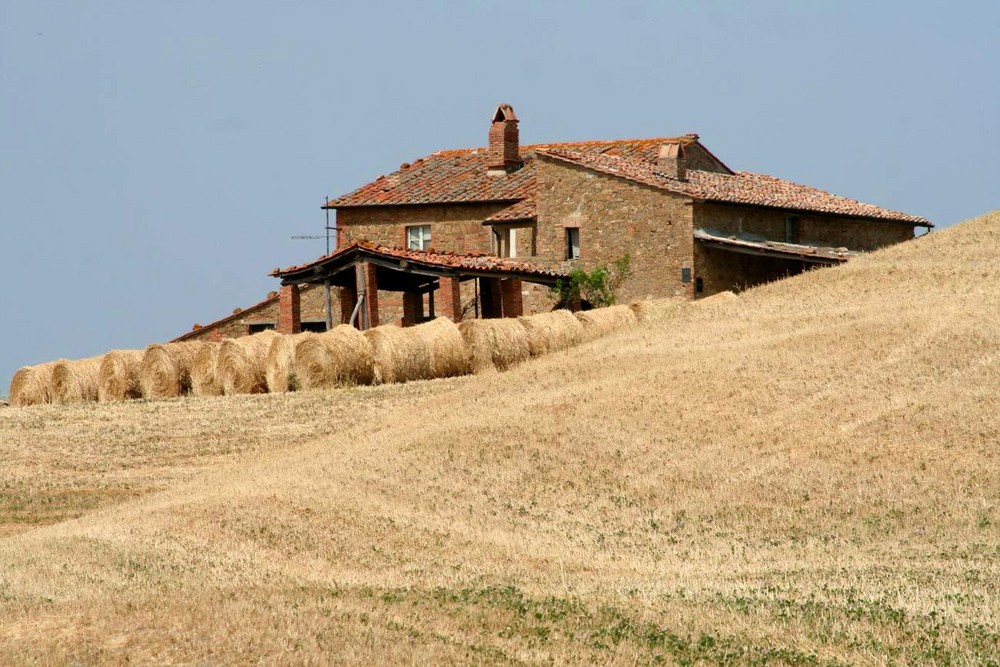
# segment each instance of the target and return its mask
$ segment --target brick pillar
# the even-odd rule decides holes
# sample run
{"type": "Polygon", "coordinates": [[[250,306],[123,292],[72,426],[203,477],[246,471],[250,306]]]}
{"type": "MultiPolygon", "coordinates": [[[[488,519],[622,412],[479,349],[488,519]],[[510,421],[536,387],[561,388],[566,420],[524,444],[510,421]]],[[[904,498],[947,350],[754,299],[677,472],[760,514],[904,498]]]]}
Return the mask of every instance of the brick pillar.
{"type": "Polygon", "coordinates": [[[359,295],[364,294],[364,300],[359,315],[358,325],[360,329],[373,328],[379,325],[378,296],[378,285],[375,265],[368,262],[362,262],[355,265],[357,291],[359,295]]]}
{"type": "Polygon", "coordinates": [[[499,279],[493,278],[479,278],[479,293],[481,304],[481,319],[489,319],[502,317],[502,305],[499,279]]]}
{"type": "Polygon", "coordinates": [[[500,284],[501,291],[502,311],[503,317],[520,317],[523,313],[522,283],[520,279],[511,278],[502,280],[500,284]]]}
{"type": "Polygon", "coordinates": [[[357,290],[354,284],[349,286],[343,286],[339,288],[340,304],[340,323],[349,325],[351,316],[357,303],[357,290]]]}
{"type": "Polygon", "coordinates": [[[442,276],[439,278],[440,298],[440,304],[436,304],[439,309],[440,315],[448,317],[456,323],[462,321],[461,292],[459,278],[455,277],[454,278],[442,276]]]}
{"type": "Polygon", "coordinates": [[[403,311],[402,326],[412,326],[419,323],[423,315],[423,297],[421,293],[415,292],[403,292],[403,311]]]}
{"type": "Polygon", "coordinates": [[[299,287],[296,285],[283,285],[280,290],[279,297],[279,313],[277,327],[277,332],[285,334],[292,334],[301,332],[300,305],[300,300],[299,287]]]}
{"type": "Polygon", "coordinates": [[[222,339],[221,332],[218,328],[211,330],[209,340],[212,342],[221,342],[222,339]]]}

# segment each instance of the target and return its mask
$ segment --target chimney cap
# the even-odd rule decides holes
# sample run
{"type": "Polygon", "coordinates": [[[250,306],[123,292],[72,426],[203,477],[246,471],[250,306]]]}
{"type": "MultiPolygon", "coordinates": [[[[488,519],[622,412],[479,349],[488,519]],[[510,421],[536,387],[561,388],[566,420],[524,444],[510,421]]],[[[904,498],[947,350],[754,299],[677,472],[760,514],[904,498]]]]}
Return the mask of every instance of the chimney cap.
{"type": "Polygon", "coordinates": [[[684,150],[682,144],[674,142],[664,144],[659,148],[658,159],[678,159],[684,157],[684,150]]]}
{"type": "Polygon", "coordinates": [[[493,123],[505,121],[519,122],[513,108],[510,104],[502,103],[499,104],[493,117],[493,123]]]}

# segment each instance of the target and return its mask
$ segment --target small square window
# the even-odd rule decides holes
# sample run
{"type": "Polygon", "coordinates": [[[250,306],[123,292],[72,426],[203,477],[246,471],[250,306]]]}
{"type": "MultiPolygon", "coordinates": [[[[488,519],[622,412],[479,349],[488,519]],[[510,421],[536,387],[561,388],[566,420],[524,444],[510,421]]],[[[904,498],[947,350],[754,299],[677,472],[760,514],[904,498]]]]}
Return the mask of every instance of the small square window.
{"type": "Polygon", "coordinates": [[[579,228],[566,227],[566,259],[571,260],[580,259],[580,243],[579,228]]]}
{"type": "Polygon", "coordinates": [[[410,226],[406,228],[407,232],[407,248],[413,250],[429,250],[431,241],[431,232],[430,225],[424,225],[420,226],[410,226]]]}

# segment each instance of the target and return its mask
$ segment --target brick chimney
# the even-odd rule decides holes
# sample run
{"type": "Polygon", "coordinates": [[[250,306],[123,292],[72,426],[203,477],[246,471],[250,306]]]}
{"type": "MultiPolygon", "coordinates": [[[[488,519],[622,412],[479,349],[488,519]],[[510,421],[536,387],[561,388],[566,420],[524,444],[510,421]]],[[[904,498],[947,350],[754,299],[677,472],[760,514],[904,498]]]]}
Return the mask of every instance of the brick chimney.
{"type": "Polygon", "coordinates": [[[488,137],[488,173],[502,175],[518,169],[521,165],[519,154],[519,143],[518,120],[512,107],[508,104],[499,104],[493,118],[488,137]]]}
{"type": "Polygon", "coordinates": [[[679,180],[686,180],[686,169],[683,145],[679,143],[668,143],[661,146],[658,153],[657,162],[658,171],[664,175],[679,180]]]}

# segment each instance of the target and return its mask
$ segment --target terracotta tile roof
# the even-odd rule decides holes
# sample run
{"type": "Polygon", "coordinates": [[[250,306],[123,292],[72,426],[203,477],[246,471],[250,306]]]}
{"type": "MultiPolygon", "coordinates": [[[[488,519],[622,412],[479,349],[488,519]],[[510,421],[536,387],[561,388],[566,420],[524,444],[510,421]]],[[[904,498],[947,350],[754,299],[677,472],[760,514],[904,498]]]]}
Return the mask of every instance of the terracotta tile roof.
{"type": "Polygon", "coordinates": [[[698,140],[694,134],[681,137],[539,144],[521,146],[520,153],[525,166],[508,174],[490,175],[487,168],[487,148],[440,151],[410,163],[404,163],[399,170],[378,179],[350,193],[329,201],[326,207],[334,207],[504,201],[516,201],[527,197],[534,190],[535,174],[533,161],[536,151],[568,150],[587,155],[608,155],[654,161],[660,145],[671,142],[692,143],[698,140]]]}
{"type": "Polygon", "coordinates": [[[694,230],[693,235],[695,239],[711,245],[726,247],[732,250],[772,256],[783,256],[801,259],[805,261],[826,264],[842,263],[853,257],[861,255],[862,253],[844,248],[806,245],[778,242],[750,235],[741,235],[729,234],[711,229],[700,228],[694,230]]]}
{"type": "Polygon", "coordinates": [[[502,222],[511,222],[537,219],[537,207],[533,196],[507,207],[488,217],[483,224],[502,222]]]}
{"type": "Polygon", "coordinates": [[[930,227],[931,223],[923,217],[899,212],[839,196],[811,187],[765,175],[746,172],[737,172],[731,175],[697,170],[687,170],[687,180],[683,181],[666,176],[658,171],[655,162],[605,155],[597,155],[561,149],[554,149],[538,153],[543,156],[579,165],[596,171],[613,175],[705,201],[737,204],[903,222],[930,227]]]}
{"type": "Polygon", "coordinates": [[[550,278],[565,277],[565,273],[514,259],[479,253],[463,254],[431,250],[427,251],[413,250],[379,245],[365,241],[359,241],[335,252],[308,263],[283,269],[276,269],[269,274],[274,277],[285,277],[328,264],[332,264],[352,253],[394,260],[403,260],[420,266],[451,270],[488,273],[503,273],[550,278]]]}

